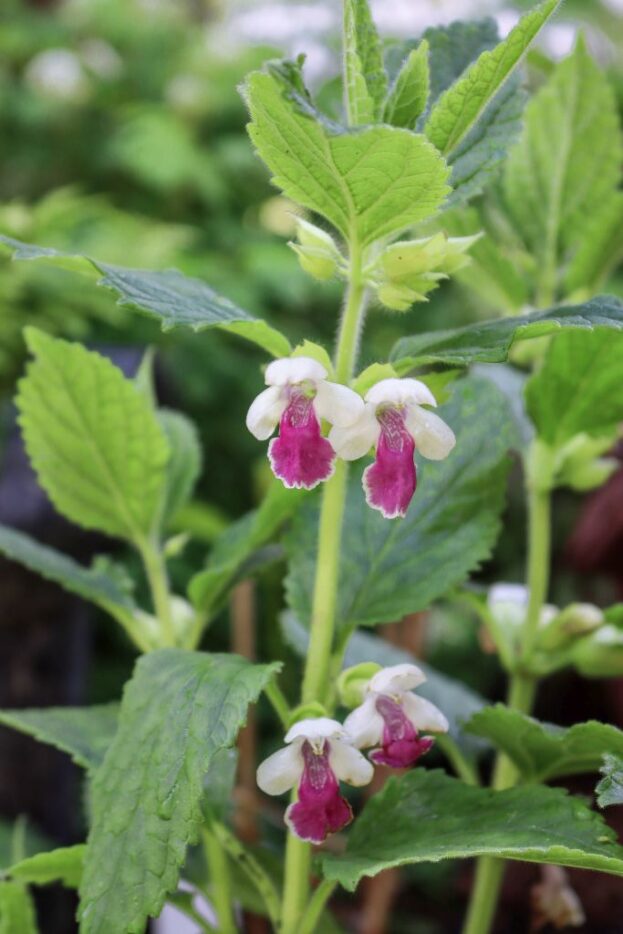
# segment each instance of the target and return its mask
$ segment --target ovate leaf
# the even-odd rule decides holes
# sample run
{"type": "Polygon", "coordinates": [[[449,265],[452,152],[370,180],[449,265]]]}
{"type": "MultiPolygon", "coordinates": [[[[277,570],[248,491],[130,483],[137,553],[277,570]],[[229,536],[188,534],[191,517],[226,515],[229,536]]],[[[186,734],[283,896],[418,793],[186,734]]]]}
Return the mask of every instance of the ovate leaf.
{"type": "Polygon", "coordinates": [[[33,900],[26,886],[21,883],[10,881],[0,881],[0,934],[38,934],[38,928],[33,900]]]}
{"type": "Polygon", "coordinates": [[[623,255],[623,192],[615,191],[607,198],[599,209],[593,211],[585,219],[585,224],[582,231],[578,231],[578,247],[565,272],[565,286],[568,294],[581,289],[591,293],[599,290],[618,263],[623,255]]]}
{"type": "Polygon", "coordinates": [[[148,536],[158,519],[164,489],[166,467],[169,451],[166,439],[146,399],[110,360],[77,344],[52,338],[33,328],[27,328],[26,335],[28,347],[36,359],[28,365],[26,376],[20,381],[17,402],[26,449],[40,482],[59,511],[80,525],[137,542],[148,536]]]}
{"type": "Polygon", "coordinates": [[[164,409],[158,411],[158,420],[165,433],[170,451],[170,456],[167,468],[165,499],[162,514],[163,523],[174,517],[177,512],[189,500],[201,470],[202,457],[200,444],[195,426],[187,417],[178,412],[164,409]]]}
{"type": "MultiPolygon", "coordinates": [[[[405,519],[388,521],[366,504],[359,471],[353,473],[347,496],[346,515],[341,551],[340,582],[336,624],[341,635],[357,626],[393,621],[422,609],[461,582],[488,557],[498,535],[510,460],[507,451],[516,442],[510,414],[503,396],[491,383],[465,379],[454,384],[451,402],[439,408],[440,416],[451,426],[457,437],[456,447],[446,460],[435,463],[418,458],[418,488],[405,519]]],[[[311,502],[296,518],[285,544],[291,561],[286,586],[289,605],[304,624],[310,620],[318,517],[318,502],[311,502]]]]}
{"type": "Polygon", "coordinates": [[[416,49],[411,50],[398,73],[390,90],[384,109],[384,122],[399,127],[414,128],[418,118],[426,108],[429,92],[429,66],[428,61],[429,47],[425,39],[416,49]]]}
{"type": "Polygon", "coordinates": [[[349,835],[346,851],[343,856],[324,856],[323,863],[325,876],[352,890],[363,876],[372,876],[383,870],[401,865],[486,855],[494,857],[591,869],[623,875],[623,848],[615,842],[615,835],[600,816],[590,811],[583,802],[568,795],[564,790],[540,786],[525,786],[499,792],[470,786],[441,772],[417,768],[399,779],[393,778],[368,802],[349,835]]]}
{"type": "Polygon", "coordinates": [[[603,777],[596,786],[597,800],[599,807],[604,808],[612,805],[623,804],[623,757],[619,755],[606,754],[603,760],[603,764],[600,770],[603,777]]]}
{"type": "Polygon", "coordinates": [[[450,154],[468,134],[489,103],[510,75],[534,38],[558,5],[559,0],[548,0],[523,17],[507,38],[492,50],[483,52],[478,59],[448,90],[443,93],[432,109],[424,131],[439,151],[446,155],[450,154]]]}
{"type": "Polygon", "coordinates": [[[371,15],[367,0],[344,0],[344,78],[346,105],[349,125],[356,126],[373,123],[378,115],[387,90],[387,76],[384,68],[380,41],[371,15]]]}
{"type": "Polygon", "coordinates": [[[623,754],[623,732],[613,726],[595,721],[577,724],[567,729],[538,721],[499,703],[493,707],[487,707],[474,714],[465,725],[466,731],[489,740],[511,758],[524,778],[530,782],[543,783],[558,777],[597,770],[607,752],[623,754]]]}
{"type": "MultiPolygon", "coordinates": [[[[623,330],[623,302],[614,296],[601,296],[581,305],[550,309],[545,311],[477,323],[463,327],[402,338],[393,348],[390,357],[396,369],[403,374],[417,365],[435,363],[466,366],[475,362],[505,362],[514,342],[541,337],[564,328],[584,330],[601,329],[623,330]]],[[[589,335],[580,334],[577,339],[583,343],[589,335]]],[[[606,332],[607,340],[613,338],[606,332]]]]}
{"type": "Polygon", "coordinates": [[[608,435],[623,419],[623,380],[621,376],[621,362],[623,358],[623,333],[612,333],[605,329],[588,334],[570,332],[558,335],[550,346],[542,367],[526,384],[526,396],[528,411],[541,438],[553,447],[559,447],[574,436],[583,432],[591,436],[608,435]]]}
{"type": "Polygon", "coordinates": [[[30,736],[39,741],[53,746],[69,754],[74,762],[90,771],[96,770],[103,760],[105,754],[117,730],[119,705],[112,703],[82,708],[76,707],[53,707],[38,709],[13,709],[0,711],[0,724],[30,736]]]}
{"type": "Polygon", "coordinates": [[[381,126],[349,132],[327,125],[305,111],[287,96],[289,87],[273,73],[254,72],[250,75],[245,86],[245,95],[252,119],[248,130],[259,154],[273,174],[273,181],[288,197],[325,217],[346,238],[356,234],[362,246],[404,230],[435,212],[450,189],[446,185],[448,170],[445,162],[425,138],[403,129],[381,126]]]}
{"type": "Polygon", "coordinates": [[[83,863],[86,848],[84,844],[79,844],[74,846],[59,848],[26,858],[11,866],[7,871],[11,878],[27,884],[43,885],[54,882],[59,882],[67,888],[78,888],[82,877],[83,863]]]}
{"type": "Polygon", "coordinates": [[[256,318],[210,288],[207,283],[172,270],[162,272],[136,269],[110,265],[83,255],[66,253],[49,248],[34,246],[0,235],[0,243],[13,252],[14,259],[41,260],[63,268],[89,273],[100,272],[103,277],[96,283],[117,293],[119,305],[133,308],[159,320],[164,331],[179,326],[187,326],[196,331],[217,327],[249,340],[276,357],[287,356],[291,348],[286,337],[263,320],[256,318]]]}
{"type": "Polygon", "coordinates": [[[167,893],[175,889],[188,844],[196,841],[202,817],[201,804],[205,777],[216,753],[232,744],[247,715],[247,710],[275,671],[275,666],[253,665],[234,655],[211,655],[166,648],[141,657],[131,680],[126,687],[120,714],[119,729],[92,784],[94,822],[89,836],[81,894],[80,916],[82,934],[108,934],[111,930],[138,934],[143,931],[147,917],[159,914],[167,893]]]}

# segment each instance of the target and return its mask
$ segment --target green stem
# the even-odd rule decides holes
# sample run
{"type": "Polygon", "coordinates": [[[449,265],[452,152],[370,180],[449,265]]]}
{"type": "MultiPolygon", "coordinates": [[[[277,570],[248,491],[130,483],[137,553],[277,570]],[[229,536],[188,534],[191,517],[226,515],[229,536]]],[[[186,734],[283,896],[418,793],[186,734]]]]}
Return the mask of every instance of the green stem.
{"type": "Polygon", "coordinates": [[[299,930],[299,934],[314,934],[328,900],[336,887],[336,883],[329,880],[323,880],[315,890],[309,902],[299,930]]]}
{"type": "Polygon", "coordinates": [[[290,708],[286,698],[281,689],[274,679],[269,682],[265,688],[266,695],[283,726],[287,730],[290,724],[290,708]]]}
{"type": "MultiPolygon", "coordinates": [[[[328,703],[328,682],[333,650],[338,583],[340,550],[349,465],[338,459],[334,475],[324,486],[321,509],[310,631],[310,640],[303,679],[302,698],[303,703],[319,702],[328,703]]],[[[354,239],[351,244],[349,277],[350,281],[340,325],[335,360],[336,380],[347,385],[353,375],[366,304],[366,295],[362,274],[361,252],[354,239]]],[[[284,934],[299,934],[300,923],[308,900],[311,857],[310,845],[289,833],[287,838],[282,916],[284,934]]]]}
{"type": "Polygon", "coordinates": [[[476,786],[480,785],[480,779],[476,768],[472,762],[465,756],[455,741],[449,735],[439,735],[436,741],[438,746],[449,761],[457,775],[466,783],[470,785],[476,786]]]}
{"type": "Polygon", "coordinates": [[[203,828],[202,833],[204,852],[209,871],[211,884],[210,889],[211,901],[218,919],[218,929],[221,934],[236,934],[237,928],[233,910],[231,892],[229,868],[227,855],[220,841],[215,834],[211,823],[203,828]]]}
{"type": "MultiPolygon", "coordinates": [[[[509,707],[527,714],[531,713],[537,686],[537,680],[526,671],[526,664],[534,647],[543,605],[546,599],[549,583],[551,536],[551,501],[550,492],[529,488],[528,493],[528,518],[529,522],[527,584],[529,591],[529,602],[523,631],[520,658],[521,666],[513,675],[510,681],[507,702],[509,707]]],[[[505,867],[504,861],[490,857],[482,857],[478,862],[472,895],[463,934],[488,934],[494,918],[505,867]]],[[[518,772],[513,762],[506,756],[500,753],[497,757],[491,787],[499,791],[515,786],[518,778],[518,772]]]]}
{"type": "Polygon", "coordinates": [[[145,540],[139,544],[139,550],[141,554],[150,588],[155,612],[162,629],[162,647],[170,647],[176,644],[175,632],[173,622],[167,571],[163,555],[159,546],[151,541],[145,540]]]}
{"type": "Polygon", "coordinates": [[[278,893],[272,881],[258,861],[231,832],[226,826],[218,822],[214,822],[211,826],[213,834],[224,849],[245,873],[263,899],[269,918],[275,931],[281,931],[281,914],[278,893]]]}

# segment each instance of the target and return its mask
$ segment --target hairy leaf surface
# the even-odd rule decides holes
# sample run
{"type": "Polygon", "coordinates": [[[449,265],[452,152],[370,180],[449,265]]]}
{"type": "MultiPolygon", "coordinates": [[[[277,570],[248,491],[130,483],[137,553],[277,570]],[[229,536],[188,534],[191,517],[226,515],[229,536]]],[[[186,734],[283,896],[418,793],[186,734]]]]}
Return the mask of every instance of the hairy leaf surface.
{"type": "Polygon", "coordinates": [[[373,123],[378,116],[387,91],[387,76],[384,68],[380,41],[370,11],[367,0],[344,0],[344,78],[349,124],[355,126],[373,123]]]}

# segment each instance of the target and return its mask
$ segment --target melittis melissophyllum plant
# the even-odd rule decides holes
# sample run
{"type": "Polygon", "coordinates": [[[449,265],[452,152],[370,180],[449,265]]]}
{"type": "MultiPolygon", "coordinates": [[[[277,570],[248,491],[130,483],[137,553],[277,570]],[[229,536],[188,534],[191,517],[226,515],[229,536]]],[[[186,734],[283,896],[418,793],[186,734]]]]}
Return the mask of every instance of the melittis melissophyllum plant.
{"type": "MultiPolygon", "coordinates": [[[[540,678],[570,665],[589,678],[623,674],[623,613],[620,606],[556,605],[550,586],[552,497],[559,487],[585,492],[605,483],[617,464],[611,456],[623,421],[623,304],[614,297],[592,297],[595,276],[578,260],[585,212],[615,184],[612,151],[620,165],[620,133],[602,78],[581,44],[536,93],[520,130],[525,98],[517,65],[558,4],[548,0],[527,13],[502,42],[489,21],[427,30],[421,39],[383,47],[364,0],[344,0],[342,116],[325,116],[305,86],[303,60],[271,62],[244,82],[251,138],[274,183],[299,209],[293,248],[304,270],[318,279],[342,279],[344,295],[334,352],[309,339],[293,349],[287,337],[195,279],[175,273],[133,270],[2,238],[18,259],[39,259],[100,274],[122,303],[160,319],[164,327],[218,328],[252,341],[270,356],[248,410],[247,427],[265,448],[274,477],[258,509],[224,531],[183,595],[171,590],[168,561],[184,545],[171,522],[191,496],[202,463],[196,435],[186,416],[158,408],[147,359],[133,380],[96,352],[28,328],[25,337],[32,356],[16,399],[29,460],[57,510],[78,524],[122,540],[140,555],[150,606],[140,605],[129,566],[102,556],[90,569],[12,529],[0,529],[1,551],[100,607],[121,624],[141,655],[119,706],[1,713],[2,722],[68,751],[88,773],[89,806],[87,843],[15,861],[0,882],[0,916],[19,917],[23,934],[35,929],[28,885],[58,879],[80,891],[80,928],[86,934],[140,932],[170,897],[208,931],[192,893],[205,892],[224,932],[235,931],[250,882],[274,928],[287,933],[330,929],[329,901],[338,884],[352,892],[361,878],[408,863],[479,857],[465,931],[484,934],[491,926],[506,858],[623,874],[623,848],[590,804],[546,783],[580,772],[603,772],[597,793],[600,806],[622,802],[623,733],[597,721],[558,729],[529,717],[540,678]],[[491,706],[467,687],[432,670],[364,628],[395,621],[439,602],[461,608],[464,626],[479,624],[509,677],[508,703],[491,706]],[[454,330],[421,333],[416,307],[455,273],[471,284],[487,277],[482,257],[504,248],[475,217],[503,180],[513,203],[540,207],[506,219],[507,234],[530,259],[513,270],[530,289],[516,307],[500,301],[500,317],[454,330]],[[302,659],[302,688],[290,697],[280,660],[254,664],[234,654],[212,653],[208,628],[237,582],[261,569],[276,539],[287,562],[282,638],[302,659]],[[234,742],[248,710],[264,691],[273,709],[277,733],[257,771],[258,794],[293,796],[283,809],[283,878],[234,835],[228,806],[235,777],[234,742]],[[512,451],[518,452],[524,468],[528,529],[526,580],[480,589],[468,580],[496,546],[512,451]],[[401,314],[405,333],[387,359],[359,368],[367,314],[401,314]],[[567,72],[592,76],[596,112],[587,138],[584,93],[567,94],[567,72]],[[365,802],[351,788],[368,787],[377,767],[397,773],[365,802]],[[491,789],[481,787],[480,756],[497,749],[491,789]],[[204,857],[201,871],[185,854],[200,841],[204,857]],[[469,372],[471,364],[505,363],[511,354],[516,365],[469,372]],[[345,847],[317,848],[337,833],[346,835],[345,847]],[[560,288],[570,263],[576,267],[573,290],[560,288]],[[448,771],[425,767],[439,753],[447,758],[448,771]],[[552,304],[571,293],[587,300],[581,305],[552,304]],[[548,252],[540,262],[544,221],[548,252]]],[[[617,233],[610,227],[601,251],[616,256],[617,233]]]]}

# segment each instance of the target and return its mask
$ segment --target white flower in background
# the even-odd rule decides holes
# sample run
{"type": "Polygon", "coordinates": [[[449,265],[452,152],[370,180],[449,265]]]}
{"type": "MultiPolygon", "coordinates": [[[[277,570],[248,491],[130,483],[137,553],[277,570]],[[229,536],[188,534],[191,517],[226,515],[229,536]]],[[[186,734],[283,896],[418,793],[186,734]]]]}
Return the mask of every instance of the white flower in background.
{"type": "MultiPolygon", "coordinates": [[[[515,629],[521,628],[525,622],[529,600],[529,590],[521,584],[499,583],[492,586],[488,591],[487,603],[489,610],[499,625],[515,629]]],[[[560,612],[556,606],[549,604],[544,604],[541,610],[539,626],[545,626],[560,612]]]]}
{"type": "Polygon", "coordinates": [[[34,56],[30,61],[25,71],[25,79],[30,86],[44,96],[60,100],[78,102],[87,96],[89,89],[89,83],[79,59],[75,53],[68,49],[62,48],[44,50],[34,56]]]}
{"type": "Polygon", "coordinates": [[[246,421],[249,431],[259,440],[267,440],[279,423],[279,436],[270,442],[268,456],[274,473],[288,487],[311,489],[333,474],[335,455],[332,445],[321,435],[320,419],[326,419],[331,425],[345,427],[354,423],[363,411],[364,405],[361,397],[345,386],[328,381],[326,368],[315,359],[302,356],[275,360],[266,367],[265,380],[268,388],[258,395],[249,409],[246,421]]]}
{"type": "Polygon", "coordinates": [[[80,47],[81,58],[85,66],[101,79],[106,80],[113,80],[119,77],[123,71],[123,61],[120,55],[110,43],[100,39],[92,38],[83,42],[80,47]]]}
{"type": "Polygon", "coordinates": [[[426,678],[421,669],[412,664],[399,664],[382,669],[372,676],[366,687],[363,703],[345,719],[344,728],[352,738],[354,745],[360,748],[376,747],[370,757],[373,762],[397,768],[405,768],[411,766],[432,747],[435,738],[427,736],[419,737],[422,731],[437,733],[447,732],[449,725],[443,713],[429,701],[413,693],[413,689],[425,682],[426,678]]]}
{"type": "Polygon", "coordinates": [[[298,800],[287,808],[285,822],[299,838],[318,844],[324,841],[329,834],[337,832],[352,820],[352,810],[349,804],[339,793],[339,781],[355,786],[362,786],[369,783],[373,775],[373,766],[354,746],[340,723],[325,717],[303,719],[292,727],[285,736],[286,747],[279,750],[266,759],[257,769],[257,783],[261,790],[270,795],[280,795],[298,786],[298,800]]]}
{"type": "Polygon", "coordinates": [[[427,405],[436,406],[436,400],[426,385],[418,380],[409,378],[391,378],[380,381],[369,390],[365,397],[365,407],[357,421],[345,427],[337,425],[330,432],[329,439],[336,453],[345,460],[356,460],[376,445],[376,461],[364,471],[363,484],[368,504],[389,518],[405,515],[416,488],[416,473],[414,454],[416,448],[425,457],[435,460],[445,459],[455,445],[455,435],[442,419],[422,406],[427,405]]]}

